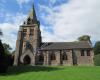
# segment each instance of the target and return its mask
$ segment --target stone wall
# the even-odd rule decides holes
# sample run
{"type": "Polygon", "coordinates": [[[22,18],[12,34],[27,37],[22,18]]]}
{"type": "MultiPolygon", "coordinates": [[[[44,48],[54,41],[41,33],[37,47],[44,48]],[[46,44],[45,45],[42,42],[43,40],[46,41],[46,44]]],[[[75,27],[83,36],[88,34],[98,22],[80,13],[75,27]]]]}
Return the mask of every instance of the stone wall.
{"type": "Polygon", "coordinates": [[[87,56],[86,50],[87,51],[86,49],[84,52],[84,56],[81,56],[81,50],[74,50],[75,53],[77,58],[77,65],[81,66],[82,64],[83,66],[90,65],[94,65],[93,60],[93,56],[94,54],[92,50],[90,52],[90,56],[87,56]]]}
{"type": "Polygon", "coordinates": [[[68,59],[66,60],[62,60],[62,55],[61,51],[57,50],[59,51],[55,50],[54,53],[55,51],[54,55],[55,53],[56,59],[55,60],[51,60],[50,57],[51,57],[50,52],[51,51],[43,51],[44,57],[44,65],[54,65],[52,66],[59,65],[64,65],[69,66],[73,65],[72,56],[72,50],[66,51],[66,52],[68,59]]]}
{"type": "Polygon", "coordinates": [[[72,54],[72,50],[67,50],[66,52],[67,56],[67,60],[62,60],[63,63],[61,64],[67,66],[72,66],[73,65],[72,54]]]}

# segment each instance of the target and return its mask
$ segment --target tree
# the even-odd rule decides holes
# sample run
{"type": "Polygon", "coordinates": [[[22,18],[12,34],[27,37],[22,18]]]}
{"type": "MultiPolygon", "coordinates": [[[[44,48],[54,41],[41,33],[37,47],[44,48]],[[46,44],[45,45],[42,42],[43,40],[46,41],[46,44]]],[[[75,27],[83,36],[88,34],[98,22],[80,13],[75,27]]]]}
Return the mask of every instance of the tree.
{"type": "MultiPolygon", "coordinates": [[[[0,73],[3,73],[7,71],[9,65],[10,66],[11,66],[13,62],[12,56],[7,54],[10,54],[11,47],[7,44],[5,42],[3,45],[0,39],[0,73]]],[[[0,36],[3,35],[1,29],[0,31],[0,36]]]]}
{"type": "Polygon", "coordinates": [[[95,55],[100,54],[100,41],[97,41],[95,44],[94,49],[94,53],[95,55]]]}
{"type": "MultiPolygon", "coordinates": [[[[0,73],[2,73],[6,72],[6,71],[8,67],[6,58],[4,48],[2,43],[0,39],[0,73]]],[[[0,29],[0,37],[2,35],[2,31],[0,29]]]]}
{"type": "Polygon", "coordinates": [[[90,36],[88,35],[85,35],[81,36],[77,39],[80,41],[89,41],[91,44],[90,36]]]}
{"type": "Polygon", "coordinates": [[[14,54],[13,56],[11,51],[12,49],[9,44],[3,43],[4,51],[5,49],[5,54],[7,61],[8,66],[12,66],[13,64],[14,58],[14,54]]]}
{"type": "Polygon", "coordinates": [[[5,50],[5,52],[7,55],[12,53],[9,51],[12,50],[12,49],[9,44],[3,43],[3,46],[5,50]]]}
{"type": "Polygon", "coordinates": [[[6,72],[7,68],[8,68],[7,59],[5,55],[4,47],[3,46],[1,40],[0,41],[0,73],[2,73],[6,72]]]}
{"type": "Polygon", "coordinates": [[[94,63],[96,66],[100,66],[100,54],[96,55],[94,57],[94,63]]]}
{"type": "Polygon", "coordinates": [[[100,41],[97,41],[94,46],[94,53],[95,57],[94,58],[94,62],[96,66],[100,66],[100,41]]]}

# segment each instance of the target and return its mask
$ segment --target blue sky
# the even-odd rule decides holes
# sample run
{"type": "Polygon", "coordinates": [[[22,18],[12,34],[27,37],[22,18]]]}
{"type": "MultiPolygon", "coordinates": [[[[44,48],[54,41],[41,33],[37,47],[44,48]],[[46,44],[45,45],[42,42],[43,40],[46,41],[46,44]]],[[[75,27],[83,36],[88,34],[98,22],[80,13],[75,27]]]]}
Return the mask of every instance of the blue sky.
{"type": "MultiPolygon", "coordinates": [[[[100,1],[98,0],[34,0],[34,4],[36,12],[37,17],[41,24],[41,29],[43,41],[50,42],[56,42],[54,41],[62,42],[62,41],[66,42],[73,41],[77,40],[78,37],[84,35],[90,35],[91,37],[92,42],[94,42],[100,40],[100,8],[100,1]]],[[[0,0],[0,28],[3,32],[3,34],[2,41],[7,43],[10,44],[13,49],[15,49],[16,40],[17,38],[17,34],[19,27],[26,19],[28,15],[30,10],[31,10],[33,2],[32,0],[0,0]]]]}

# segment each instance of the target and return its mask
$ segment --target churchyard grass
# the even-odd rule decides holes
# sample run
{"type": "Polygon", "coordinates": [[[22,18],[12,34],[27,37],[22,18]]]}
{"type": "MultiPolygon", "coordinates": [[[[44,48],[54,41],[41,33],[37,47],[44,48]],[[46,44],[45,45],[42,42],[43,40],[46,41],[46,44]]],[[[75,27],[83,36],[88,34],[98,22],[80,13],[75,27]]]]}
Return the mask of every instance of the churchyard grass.
{"type": "Polygon", "coordinates": [[[21,66],[17,67],[9,67],[8,71],[6,71],[8,72],[0,75],[0,80],[100,80],[100,67],[95,66],[91,67],[85,67],[73,66],[69,67],[63,66],[52,67],[44,66],[33,66],[35,67],[31,66],[21,66]]]}

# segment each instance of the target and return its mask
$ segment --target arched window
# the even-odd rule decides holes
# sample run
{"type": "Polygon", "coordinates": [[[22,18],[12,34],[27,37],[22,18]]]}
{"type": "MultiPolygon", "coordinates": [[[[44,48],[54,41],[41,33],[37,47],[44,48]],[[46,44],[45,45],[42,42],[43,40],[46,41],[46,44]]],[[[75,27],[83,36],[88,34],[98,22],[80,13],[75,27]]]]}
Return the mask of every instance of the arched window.
{"type": "Polygon", "coordinates": [[[64,50],[62,54],[62,60],[68,60],[67,53],[66,55],[66,50],[64,50]]]}
{"type": "Polygon", "coordinates": [[[90,56],[90,50],[87,50],[87,56],[90,56]]]}
{"type": "Polygon", "coordinates": [[[51,51],[51,60],[56,60],[56,57],[54,51],[51,51]]]}
{"type": "Polygon", "coordinates": [[[81,56],[82,56],[86,55],[84,54],[84,50],[81,50],[81,56]]]}
{"type": "Polygon", "coordinates": [[[39,61],[44,61],[44,56],[45,55],[41,54],[39,56],[39,61]]]}
{"type": "Polygon", "coordinates": [[[23,37],[26,37],[27,29],[24,29],[23,32],[23,37]]]}
{"type": "Polygon", "coordinates": [[[67,55],[68,54],[63,54],[62,57],[63,60],[68,60],[67,55]]]}

